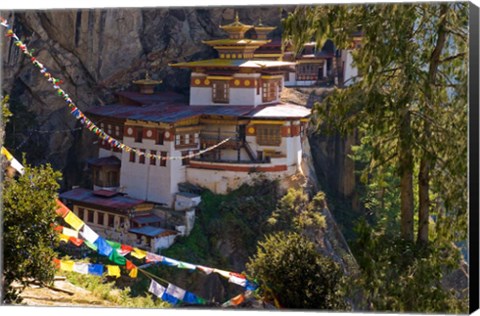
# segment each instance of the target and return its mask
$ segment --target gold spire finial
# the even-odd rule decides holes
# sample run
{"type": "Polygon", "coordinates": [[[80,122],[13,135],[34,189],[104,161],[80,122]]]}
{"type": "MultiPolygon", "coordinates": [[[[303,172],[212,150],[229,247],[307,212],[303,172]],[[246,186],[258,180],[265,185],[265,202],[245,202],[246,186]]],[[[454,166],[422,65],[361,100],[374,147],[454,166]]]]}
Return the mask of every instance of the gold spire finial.
{"type": "Polygon", "coordinates": [[[258,26],[263,26],[262,22],[262,18],[260,16],[259,19],[258,26]]]}
{"type": "Polygon", "coordinates": [[[148,70],[147,69],[145,76],[145,80],[150,80],[151,78],[148,70]]]}
{"type": "Polygon", "coordinates": [[[238,11],[236,11],[235,22],[239,22],[239,18],[238,11]]]}

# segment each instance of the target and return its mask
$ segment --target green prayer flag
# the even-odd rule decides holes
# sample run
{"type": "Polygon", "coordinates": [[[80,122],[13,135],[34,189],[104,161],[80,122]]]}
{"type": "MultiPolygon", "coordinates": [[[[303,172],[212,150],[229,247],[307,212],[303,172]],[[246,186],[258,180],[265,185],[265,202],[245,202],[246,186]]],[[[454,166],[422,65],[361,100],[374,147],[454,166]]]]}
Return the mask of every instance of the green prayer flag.
{"type": "Polygon", "coordinates": [[[99,250],[98,249],[98,247],[92,243],[87,240],[84,240],[84,244],[88,246],[91,249],[95,251],[99,250]]]}
{"type": "Polygon", "coordinates": [[[109,259],[115,263],[121,265],[125,265],[126,263],[126,258],[122,256],[119,254],[118,253],[116,249],[113,249],[113,250],[109,256],[109,259]]]}
{"type": "Polygon", "coordinates": [[[112,248],[116,249],[120,249],[121,247],[121,243],[113,241],[106,240],[108,241],[106,241],[112,248]]]}

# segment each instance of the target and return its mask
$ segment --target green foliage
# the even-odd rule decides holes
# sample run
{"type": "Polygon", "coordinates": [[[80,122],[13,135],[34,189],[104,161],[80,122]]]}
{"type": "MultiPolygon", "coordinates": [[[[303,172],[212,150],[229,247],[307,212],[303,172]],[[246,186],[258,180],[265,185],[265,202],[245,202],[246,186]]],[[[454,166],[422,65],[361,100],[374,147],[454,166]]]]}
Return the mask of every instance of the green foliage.
{"type": "Polygon", "coordinates": [[[240,261],[246,261],[249,255],[255,251],[255,244],[262,235],[266,228],[266,221],[274,209],[277,201],[277,183],[264,180],[260,180],[252,185],[244,185],[226,195],[218,195],[208,191],[202,194],[202,201],[197,211],[196,223],[189,237],[182,238],[171,247],[164,251],[165,255],[191,262],[208,265],[222,266],[226,269],[232,265],[232,259],[221,252],[219,246],[226,241],[231,245],[232,250],[240,261]]]}
{"type": "Polygon", "coordinates": [[[261,289],[265,298],[271,299],[284,308],[321,309],[342,310],[347,308],[342,291],[344,281],[342,269],[329,258],[320,255],[315,249],[315,245],[303,236],[297,233],[290,233],[281,232],[267,236],[265,241],[258,244],[257,252],[247,265],[248,272],[261,282],[261,289]]]}
{"type": "Polygon", "coordinates": [[[301,232],[308,229],[318,229],[325,228],[325,219],[321,212],[326,206],[326,201],[325,194],[322,192],[317,193],[315,197],[310,201],[308,196],[303,189],[298,189],[290,188],[278,203],[278,207],[268,220],[268,224],[270,225],[271,231],[293,231],[301,232]]]}
{"type": "Polygon", "coordinates": [[[446,240],[437,237],[428,247],[420,247],[410,242],[403,240],[398,233],[393,234],[389,231],[383,230],[379,232],[372,229],[364,220],[357,227],[357,233],[358,237],[352,248],[354,250],[357,261],[361,268],[361,273],[355,281],[355,287],[363,289],[363,293],[361,309],[380,311],[403,312],[443,313],[453,313],[457,314],[466,313],[468,309],[468,300],[460,297],[452,290],[448,290],[442,287],[442,280],[444,276],[452,272],[458,265],[460,258],[459,250],[446,240]]]}
{"type": "Polygon", "coordinates": [[[52,260],[55,256],[53,249],[58,242],[58,234],[51,228],[56,216],[55,211],[56,207],[55,198],[59,186],[57,182],[61,175],[59,172],[53,170],[49,165],[37,167],[25,167],[25,174],[16,179],[8,178],[4,180],[3,197],[3,258],[4,262],[3,279],[4,296],[3,302],[10,303],[18,300],[18,291],[11,287],[13,281],[17,282],[23,286],[34,280],[43,283],[48,283],[52,281],[55,272],[52,260]]]}

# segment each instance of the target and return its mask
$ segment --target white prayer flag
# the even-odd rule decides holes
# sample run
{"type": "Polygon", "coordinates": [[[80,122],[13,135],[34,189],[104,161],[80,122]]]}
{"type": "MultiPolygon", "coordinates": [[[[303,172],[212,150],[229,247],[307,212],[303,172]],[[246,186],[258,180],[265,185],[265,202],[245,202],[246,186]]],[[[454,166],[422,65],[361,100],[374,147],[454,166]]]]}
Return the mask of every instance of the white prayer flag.
{"type": "Polygon", "coordinates": [[[243,287],[247,286],[246,285],[247,280],[243,278],[238,277],[233,275],[231,275],[228,281],[231,283],[233,283],[239,285],[243,287]]]}
{"type": "Polygon", "coordinates": [[[10,162],[10,166],[16,170],[18,172],[23,175],[24,173],[24,168],[14,157],[10,162]]]}
{"type": "Polygon", "coordinates": [[[152,279],[148,291],[156,296],[160,298],[162,297],[166,289],[164,287],[153,280],[152,279]]]}
{"type": "Polygon", "coordinates": [[[81,263],[75,262],[73,267],[73,271],[79,273],[84,274],[88,274],[88,268],[89,264],[87,263],[81,263]]]}
{"type": "Polygon", "coordinates": [[[98,238],[100,236],[94,232],[91,228],[86,225],[85,224],[81,232],[80,233],[83,237],[86,240],[93,244],[98,238]]]}
{"type": "Polygon", "coordinates": [[[186,292],[185,290],[174,285],[170,284],[169,284],[167,288],[166,293],[180,300],[183,300],[184,297],[186,292]]]}
{"type": "Polygon", "coordinates": [[[68,236],[78,238],[78,232],[72,229],[65,227],[63,227],[63,234],[68,236]]]}

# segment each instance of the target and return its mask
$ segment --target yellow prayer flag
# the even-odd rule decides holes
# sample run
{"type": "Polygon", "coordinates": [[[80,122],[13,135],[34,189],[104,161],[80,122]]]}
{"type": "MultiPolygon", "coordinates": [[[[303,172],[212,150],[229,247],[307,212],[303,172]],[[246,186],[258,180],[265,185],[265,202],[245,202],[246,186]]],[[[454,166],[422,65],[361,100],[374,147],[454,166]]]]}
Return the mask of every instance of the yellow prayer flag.
{"type": "Polygon", "coordinates": [[[1,154],[6,156],[7,160],[10,161],[14,158],[11,154],[6,148],[2,146],[1,150],[1,154]]]}
{"type": "Polygon", "coordinates": [[[60,238],[60,241],[67,243],[68,243],[70,237],[67,235],[63,234],[59,234],[60,238]]]}
{"type": "Polygon", "coordinates": [[[139,259],[142,259],[146,257],[147,251],[142,250],[137,248],[133,248],[133,252],[129,253],[134,257],[135,257],[139,259]]]}
{"type": "Polygon", "coordinates": [[[138,273],[138,269],[136,267],[134,268],[130,271],[129,276],[132,278],[136,278],[138,273]]]}
{"type": "Polygon", "coordinates": [[[60,263],[60,269],[66,271],[73,271],[75,262],[71,260],[67,260],[65,261],[61,260],[60,263]]]}
{"type": "MultiPolygon", "coordinates": [[[[120,270],[119,266],[111,265],[107,265],[107,275],[110,276],[114,276],[118,278],[120,277],[120,270]]],[[[73,270],[73,267],[72,268],[73,270]]]]}
{"type": "Polygon", "coordinates": [[[79,231],[84,224],[84,222],[71,211],[65,216],[64,220],[77,231],[79,231]]]}

